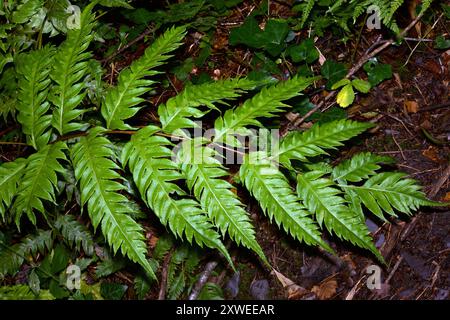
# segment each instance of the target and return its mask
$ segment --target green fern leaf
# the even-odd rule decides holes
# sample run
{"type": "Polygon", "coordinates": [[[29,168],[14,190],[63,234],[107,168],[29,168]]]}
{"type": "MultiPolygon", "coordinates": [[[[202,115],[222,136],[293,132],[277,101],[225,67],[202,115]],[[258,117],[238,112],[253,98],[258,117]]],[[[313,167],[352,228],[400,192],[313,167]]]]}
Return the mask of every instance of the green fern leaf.
{"type": "Polygon", "coordinates": [[[166,103],[159,106],[158,111],[163,130],[168,133],[172,133],[181,128],[195,128],[196,124],[187,117],[199,118],[203,116],[206,112],[199,110],[198,107],[202,106],[206,106],[211,109],[215,109],[214,103],[226,104],[224,100],[237,98],[244,90],[248,90],[255,87],[255,82],[249,80],[245,79],[233,79],[221,80],[214,82],[188,86],[180,93],[174,97],[169,99],[166,103]]]}
{"type": "Polygon", "coordinates": [[[115,155],[110,147],[110,141],[100,135],[104,128],[94,128],[87,137],[82,137],[79,142],[72,147],[71,152],[76,177],[80,184],[81,190],[81,200],[83,205],[87,204],[88,212],[95,229],[100,225],[103,234],[115,253],[120,249],[122,253],[133,261],[140,264],[152,278],[156,277],[146,257],[147,251],[142,227],[129,216],[130,208],[130,200],[118,192],[126,189],[120,182],[115,181],[121,177],[115,170],[120,168],[110,159],[115,155]]]}
{"type": "Polygon", "coordinates": [[[333,179],[337,181],[341,181],[342,180],[352,182],[359,182],[372,176],[376,174],[376,171],[380,169],[379,163],[393,163],[393,159],[389,157],[379,156],[369,152],[365,153],[361,153],[356,155],[349,160],[344,161],[334,168],[332,174],[333,179]]]}
{"type": "Polygon", "coordinates": [[[106,121],[106,125],[108,129],[128,129],[131,127],[123,122],[135,115],[140,108],[139,106],[144,100],[141,96],[150,90],[154,81],[145,78],[159,73],[159,71],[151,70],[161,65],[171,57],[170,52],[178,48],[181,44],[181,42],[185,35],[186,31],[184,27],[176,27],[168,30],[149,47],[146,49],[144,55],[140,58],[136,60],[126,69],[121,72],[118,79],[118,84],[107,92],[101,111],[102,115],[106,121]]]}
{"type": "Polygon", "coordinates": [[[166,138],[154,135],[160,128],[153,126],[148,126],[138,131],[124,148],[122,155],[122,165],[128,164],[138,189],[144,201],[154,212],[164,225],[168,225],[172,232],[181,239],[185,235],[190,244],[194,240],[201,247],[205,246],[218,249],[233,267],[231,259],[218,234],[197,202],[185,197],[185,192],[172,181],[184,179],[178,169],[178,165],[170,159],[172,152],[168,147],[171,143],[166,138]],[[173,198],[174,193],[183,198],[177,199],[173,198]]]}
{"type": "Polygon", "coordinates": [[[50,75],[53,80],[56,84],[52,88],[49,98],[54,106],[52,121],[53,127],[62,135],[82,128],[84,124],[73,122],[85,111],[77,109],[85,95],[85,84],[82,80],[88,74],[88,61],[91,57],[91,53],[87,51],[89,45],[93,38],[94,15],[90,12],[95,2],[93,2],[84,9],[80,17],[80,28],[69,30],[67,34],[67,38],[60,46],[54,58],[53,69],[50,75]]]}
{"type": "Polygon", "coordinates": [[[298,195],[310,212],[315,213],[316,219],[321,227],[324,223],[326,227],[332,234],[336,234],[339,238],[347,240],[353,244],[371,251],[380,261],[384,263],[384,259],[373,244],[368,228],[359,218],[355,213],[350,210],[346,204],[344,199],[339,195],[340,191],[333,186],[333,182],[329,179],[321,177],[325,174],[321,171],[311,171],[297,176],[297,191],[298,195]]]}
{"type": "Polygon", "coordinates": [[[20,55],[16,64],[17,72],[20,76],[19,83],[20,90],[18,95],[19,103],[17,107],[18,113],[17,119],[22,126],[22,130],[27,136],[27,142],[37,150],[46,145],[50,138],[51,130],[48,130],[51,125],[51,115],[46,114],[50,107],[50,105],[46,99],[47,98],[49,85],[51,81],[49,75],[51,69],[53,56],[55,51],[53,47],[47,46],[43,49],[20,55]]]}
{"type": "Polygon", "coordinates": [[[44,147],[36,153],[32,154],[27,160],[27,164],[24,175],[19,183],[17,192],[17,196],[13,204],[13,211],[15,215],[15,221],[18,228],[20,228],[20,220],[23,213],[26,213],[30,221],[35,225],[36,223],[36,217],[33,211],[34,209],[38,211],[46,218],[46,212],[42,200],[50,201],[55,203],[55,191],[57,187],[57,172],[61,173],[65,170],[58,160],[67,160],[63,150],[68,147],[62,142],[58,142],[44,147]]]}
{"type": "Polygon", "coordinates": [[[181,156],[182,170],[186,178],[189,189],[192,190],[195,196],[199,201],[202,207],[208,214],[210,218],[220,230],[224,237],[227,233],[238,245],[240,244],[252,250],[261,258],[263,262],[269,265],[268,261],[255,238],[255,232],[244,206],[232,190],[233,186],[222,178],[229,175],[218,160],[214,158],[216,154],[214,150],[208,147],[199,146],[195,141],[189,141],[184,144],[181,156]]]}
{"type": "Polygon", "coordinates": [[[360,134],[373,126],[372,124],[352,121],[343,119],[323,124],[316,124],[311,128],[304,132],[300,132],[296,131],[291,133],[281,140],[278,152],[272,155],[272,159],[277,159],[282,164],[288,167],[291,167],[291,160],[309,161],[306,158],[327,154],[324,149],[334,149],[339,146],[342,146],[344,141],[348,140],[360,134]]]}
{"type": "Polygon", "coordinates": [[[286,178],[273,163],[269,160],[267,155],[261,152],[251,153],[245,157],[244,162],[240,169],[240,178],[245,186],[258,201],[262,208],[264,213],[269,217],[271,221],[274,219],[278,226],[282,226],[285,231],[295,238],[309,245],[318,245],[331,252],[333,251],[322,239],[318,227],[311,218],[310,215],[304,208],[295,194],[286,178]]]}
{"type": "Polygon", "coordinates": [[[408,215],[412,215],[412,211],[416,210],[421,206],[429,206],[444,205],[426,199],[425,195],[415,180],[411,179],[405,179],[406,174],[402,173],[383,172],[371,177],[361,186],[345,185],[340,186],[345,190],[350,190],[356,193],[366,207],[373,213],[380,218],[384,220],[383,211],[396,218],[394,208],[400,212],[408,215]]]}
{"type": "Polygon", "coordinates": [[[4,220],[5,216],[7,210],[11,204],[13,199],[17,192],[18,185],[24,173],[24,169],[27,165],[27,161],[23,158],[19,158],[13,161],[5,163],[0,166],[0,214],[4,220]]]}
{"type": "Polygon", "coordinates": [[[78,253],[82,247],[84,252],[87,256],[92,256],[94,251],[94,242],[91,234],[88,229],[71,215],[59,215],[55,222],[54,226],[61,234],[63,238],[71,247],[75,247],[78,253]]]}
{"type": "Polygon", "coordinates": [[[300,23],[300,27],[302,28],[309,17],[312,10],[317,1],[318,0],[304,0],[308,2],[305,5],[300,23]]]}
{"type": "Polygon", "coordinates": [[[260,127],[261,123],[255,118],[264,117],[271,117],[276,113],[283,111],[288,105],[282,102],[299,95],[299,92],[305,89],[319,78],[312,78],[294,77],[294,78],[281,82],[268,88],[264,88],[252,98],[246,101],[240,106],[233,110],[227,110],[224,115],[216,120],[214,125],[215,133],[214,142],[227,142],[227,136],[245,131],[244,127],[251,125],[260,127]]]}

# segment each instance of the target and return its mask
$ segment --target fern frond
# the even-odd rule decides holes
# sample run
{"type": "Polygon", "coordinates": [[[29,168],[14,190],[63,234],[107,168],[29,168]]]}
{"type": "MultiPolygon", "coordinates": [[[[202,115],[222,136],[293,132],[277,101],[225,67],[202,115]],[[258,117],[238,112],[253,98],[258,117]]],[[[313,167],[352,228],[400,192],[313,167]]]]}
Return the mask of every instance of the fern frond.
{"type": "Polygon", "coordinates": [[[381,156],[367,152],[365,153],[360,153],[356,155],[350,159],[342,162],[337,166],[333,168],[332,177],[335,181],[340,181],[342,180],[350,182],[359,182],[363,180],[363,179],[367,179],[371,176],[375,175],[377,170],[381,169],[379,163],[392,163],[393,159],[389,157],[381,156]]]}
{"type": "Polygon", "coordinates": [[[316,78],[295,77],[263,89],[251,99],[247,100],[240,106],[233,110],[227,110],[223,117],[219,117],[215,122],[214,128],[215,132],[214,142],[223,142],[228,135],[238,133],[245,127],[250,125],[260,127],[261,123],[255,118],[264,117],[272,117],[274,114],[282,111],[289,106],[282,102],[299,95],[301,91],[305,89],[318,79],[316,78]]]}
{"type": "Polygon", "coordinates": [[[138,189],[143,199],[159,218],[163,225],[168,225],[171,231],[180,238],[184,236],[191,244],[193,240],[201,247],[205,246],[218,249],[233,266],[231,259],[219,236],[198,203],[192,199],[186,198],[183,190],[173,182],[184,178],[178,170],[178,165],[170,159],[172,152],[168,147],[171,143],[166,138],[154,135],[160,129],[152,125],[139,130],[124,147],[122,155],[122,164],[129,166],[138,189]],[[183,198],[175,199],[171,195],[177,195],[183,198]]]}
{"type": "Polygon", "coordinates": [[[168,30],[146,49],[144,55],[136,60],[119,74],[118,82],[116,86],[111,88],[107,93],[101,109],[102,116],[106,121],[106,127],[109,129],[130,129],[129,125],[125,124],[124,120],[128,119],[135,115],[140,108],[139,104],[145,100],[140,97],[151,89],[151,85],[156,82],[144,78],[160,73],[152,69],[161,65],[171,57],[170,52],[175,50],[182,44],[181,42],[185,35],[186,31],[185,27],[176,27],[168,30]]]}
{"type": "Polygon", "coordinates": [[[49,98],[54,106],[52,121],[53,128],[56,128],[60,135],[80,129],[84,126],[80,123],[74,122],[84,111],[77,108],[85,96],[85,85],[82,80],[88,74],[88,61],[91,57],[91,53],[87,51],[89,45],[93,38],[94,15],[90,12],[95,2],[91,2],[83,11],[80,17],[80,27],[68,31],[66,40],[60,46],[54,58],[53,69],[50,75],[55,84],[52,88],[49,98]]]}
{"type": "Polygon", "coordinates": [[[20,75],[19,82],[19,86],[20,90],[18,95],[19,103],[17,107],[18,113],[17,119],[22,126],[22,130],[27,136],[27,142],[37,150],[46,145],[50,138],[51,130],[48,130],[51,124],[51,120],[52,116],[47,114],[50,106],[47,100],[49,85],[51,81],[49,75],[52,65],[52,61],[55,50],[53,47],[47,46],[40,50],[32,51],[30,53],[20,55],[16,64],[17,73],[20,75]]]}
{"type": "Polygon", "coordinates": [[[71,247],[75,247],[78,252],[82,247],[84,252],[87,256],[92,256],[94,249],[94,242],[91,234],[88,229],[71,215],[59,215],[55,222],[54,226],[61,234],[63,238],[71,247]]]}
{"type": "Polygon", "coordinates": [[[50,292],[49,290],[40,290],[38,295],[35,295],[28,285],[15,285],[13,286],[0,286],[0,300],[54,300],[55,298],[50,292]]]}
{"type": "Polygon", "coordinates": [[[224,237],[227,233],[238,245],[240,244],[252,250],[269,266],[269,263],[257,241],[256,241],[254,228],[250,221],[249,216],[236,194],[232,191],[233,185],[221,178],[228,176],[228,172],[223,168],[218,159],[215,159],[216,153],[212,148],[200,145],[194,140],[185,142],[183,148],[181,156],[182,170],[186,178],[188,187],[199,201],[204,211],[208,213],[209,217],[220,230],[224,237]],[[200,159],[196,158],[200,155],[200,159]]]}
{"type": "Polygon", "coordinates": [[[372,124],[359,122],[344,119],[322,124],[316,124],[311,128],[304,132],[294,131],[281,140],[278,152],[271,156],[285,166],[290,167],[292,160],[308,161],[307,157],[314,157],[320,155],[329,154],[323,149],[334,149],[337,147],[342,146],[344,141],[348,140],[360,134],[373,126],[372,124]]]}
{"type": "Polygon", "coordinates": [[[5,216],[7,210],[11,204],[14,197],[17,193],[18,183],[19,185],[20,180],[24,173],[24,169],[27,165],[27,161],[23,158],[19,158],[13,161],[5,163],[0,166],[0,214],[4,220],[5,216]]]}
{"type": "Polygon", "coordinates": [[[50,230],[44,231],[40,230],[35,234],[30,235],[21,240],[21,242],[8,247],[4,243],[0,243],[0,279],[8,275],[14,276],[18,272],[20,267],[29,256],[36,257],[37,253],[43,254],[51,249],[53,245],[53,238],[50,230]]]}
{"type": "Polygon", "coordinates": [[[321,227],[324,223],[326,227],[332,234],[336,234],[339,238],[347,240],[353,244],[371,251],[380,261],[384,263],[384,259],[373,244],[368,228],[359,218],[356,214],[349,209],[344,200],[340,195],[340,191],[334,187],[333,182],[329,179],[323,177],[323,171],[311,171],[297,176],[297,191],[298,195],[310,212],[315,213],[316,219],[321,227]]]}
{"type": "Polygon", "coordinates": [[[321,234],[318,227],[304,208],[295,194],[286,178],[273,163],[269,160],[267,155],[261,152],[251,153],[245,157],[240,169],[240,178],[247,189],[258,201],[264,212],[269,217],[272,222],[274,218],[278,226],[282,226],[285,231],[293,237],[310,245],[318,245],[330,252],[334,251],[321,239],[321,234]]]}
{"type": "Polygon", "coordinates": [[[383,211],[394,217],[398,216],[394,213],[394,208],[400,212],[408,215],[412,215],[412,211],[416,210],[421,206],[430,206],[443,205],[432,201],[427,200],[425,194],[420,190],[421,188],[414,179],[405,179],[406,174],[402,173],[388,172],[383,172],[369,178],[362,186],[346,185],[340,185],[345,190],[350,190],[356,193],[366,207],[375,215],[384,220],[383,211]]]}
{"type": "Polygon", "coordinates": [[[35,225],[36,223],[36,217],[33,211],[37,210],[46,218],[46,214],[42,200],[49,201],[55,203],[55,191],[57,187],[57,173],[65,171],[59,160],[67,160],[63,150],[68,147],[61,141],[50,145],[45,146],[36,153],[32,154],[27,160],[27,164],[24,175],[19,183],[17,192],[17,196],[13,204],[12,209],[15,215],[15,221],[18,228],[20,228],[20,220],[23,213],[26,213],[30,221],[35,225]]]}
{"type": "Polygon", "coordinates": [[[304,8],[300,24],[301,29],[302,28],[309,17],[312,10],[317,1],[318,0],[304,0],[308,3],[305,4],[305,8],[304,8]]]}
{"type": "Polygon", "coordinates": [[[140,264],[152,279],[156,277],[146,257],[147,251],[142,227],[129,216],[130,209],[130,201],[120,192],[126,189],[120,182],[116,181],[122,177],[115,170],[120,168],[110,159],[115,155],[110,147],[112,143],[106,138],[101,136],[102,128],[94,128],[87,137],[82,137],[79,142],[72,147],[71,154],[76,177],[80,184],[82,205],[87,205],[89,215],[95,229],[100,225],[103,234],[115,253],[120,249],[123,255],[140,264]]]}
{"type": "Polygon", "coordinates": [[[233,99],[239,97],[241,93],[255,87],[255,82],[242,78],[233,79],[221,80],[210,83],[206,83],[198,85],[188,85],[183,91],[159,106],[158,111],[163,130],[168,133],[172,133],[181,128],[193,128],[197,125],[187,117],[198,118],[202,117],[206,112],[199,110],[198,107],[202,106],[206,106],[212,109],[215,109],[214,103],[225,104],[225,100],[233,99]]]}

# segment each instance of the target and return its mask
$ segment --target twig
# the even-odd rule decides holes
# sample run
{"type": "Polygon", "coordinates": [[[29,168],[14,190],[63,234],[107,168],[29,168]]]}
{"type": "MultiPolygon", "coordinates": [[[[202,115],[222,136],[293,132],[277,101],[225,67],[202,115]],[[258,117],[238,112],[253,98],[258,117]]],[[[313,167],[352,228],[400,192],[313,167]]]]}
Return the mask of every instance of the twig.
{"type": "Polygon", "coordinates": [[[450,176],[450,163],[448,166],[441,177],[431,190],[429,194],[431,198],[433,198],[437,195],[439,191],[448,180],[449,180],[450,176]]]}
{"type": "Polygon", "coordinates": [[[173,247],[172,249],[166,256],[163,263],[163,266],[161,274],[161,282],[159,294],[158,296],[158,300],[165,300],[165,296],[167,288],[168,268],[169,263],[171,259],[173,252],[173,247]]]}
{"type": "Polygon", "coordinates": [[[27,145],[26,143],[18,142],[1,141],[0,141],[0,145],[22,145],[26,146],[27,145]]]}
{"type": "Polygon", "coordinates": [[[105,58],[102,60],[101,61],[102,64],[105,64],[114,58],[114,57],[123,52],[133,45],[140,41],[146,36],[153,32],[153,28],[147,28],[146,30],[137,37],[119,49],[117,50],[109,56],[105,58]]]}
{"type": "Polygon", "coordinates": [[[200,276],[197,282],[194,286],[188,298],[188,300],[196,300],[200,292],[204,286],[207,282],[211,274],[218,264],[218,262],[214,261],[212,261],[207,263],[205,268],[204,270],[200,276]]]}

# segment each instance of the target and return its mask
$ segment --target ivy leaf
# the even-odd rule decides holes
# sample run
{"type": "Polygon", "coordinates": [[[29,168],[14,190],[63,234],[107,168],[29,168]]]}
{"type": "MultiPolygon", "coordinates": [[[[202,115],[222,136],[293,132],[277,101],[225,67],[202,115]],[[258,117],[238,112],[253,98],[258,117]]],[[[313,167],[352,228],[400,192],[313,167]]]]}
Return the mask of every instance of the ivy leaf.
{"type": "Polygon", "coordinates": [[[348,84],[343,87],[343,88],[338,94],[337,98],[337,102],[342,108],[346,108],[352,104],[355,98],[355,95],[352,84],[348,84]]]}
{"type": "Polygon", "coordinates": [[[326,84],[327,89],[329,89],[336,83],[345,77],[347,73],[347,69],[344,64],[338,63],[332,60],[327,60],[322,67],[321,72],[324,78],[328,80],[327,86],[326,84]]]}
{"type": "Polygon", "coordinates": [[[377,62],[373,61],[369,61],[369,62],[365,64],[363,68],[367,72],[368,76],[368,80],[372,86],[373,87],[377,86],[379,84],[385,80],[392,78],[392,66],[388,64],[378,64],[377,62]]]}
{"type": "Polygon", "coordinates": [[[314,62],[315,61],[319,58],[319,53],[317,49],[315,48],[314,41],[312,38],[308,38],[300,43],[300,44],[296,46],[292,46],[288,49],[288,53],[294,62],[300,62],[304,61],[309,64],[314,62]]]}
{"type": "Polygon", "coordinates": [[[353,81],[352,79],[352,84],[355,89],[362,93],[367,93],[369,92],[371,88],[371,84],[368,82],[361,79],[354,79],[353,81]]]}

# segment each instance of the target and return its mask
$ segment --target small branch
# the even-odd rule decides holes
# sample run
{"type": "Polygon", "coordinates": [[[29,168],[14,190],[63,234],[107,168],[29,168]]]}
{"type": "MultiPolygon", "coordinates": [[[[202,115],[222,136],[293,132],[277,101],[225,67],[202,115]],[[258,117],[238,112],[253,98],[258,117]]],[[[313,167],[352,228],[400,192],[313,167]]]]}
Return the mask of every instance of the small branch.
{"type": "Polygon", "coordinates": [[[196,300],[199,294],[204,286],[207,282],[211,274],[214,270],[218,264],[218,262],[214,261],[212,261],[207,263],[205,268],[201,275],[200,275],[199,279],[193,288],[188,298],[188,300],[196,300]]]}
{"type": "Polygon", "coordinates": [[[22,145],[27,146],[27,144],[26,143],[18,142],[1,141],[0,141],[0,145],[22,145]]]}
{"type": "Polygon", "coordinates": [[[153,32],[153,28],[147,28],[146,30],[137,37],[128,43],[124,46],[114,52],[114,53],[107,57],[102,60],[101,61],[102,64],[105,64],[121,53],[128,49],[128,48],[132,46],[141,40],[152,32],[153,32]]]}
{"type": "Polygon", "coordinates": [[[173,252],[173,247],[172,249],[166,256],[164,260],[163,265],[161,276],[161,282],[160,289],[158,297],[158,300],[165,300],[165,297],[167,288],[168,270],[168,266],[170,262],[173,252]]]}

